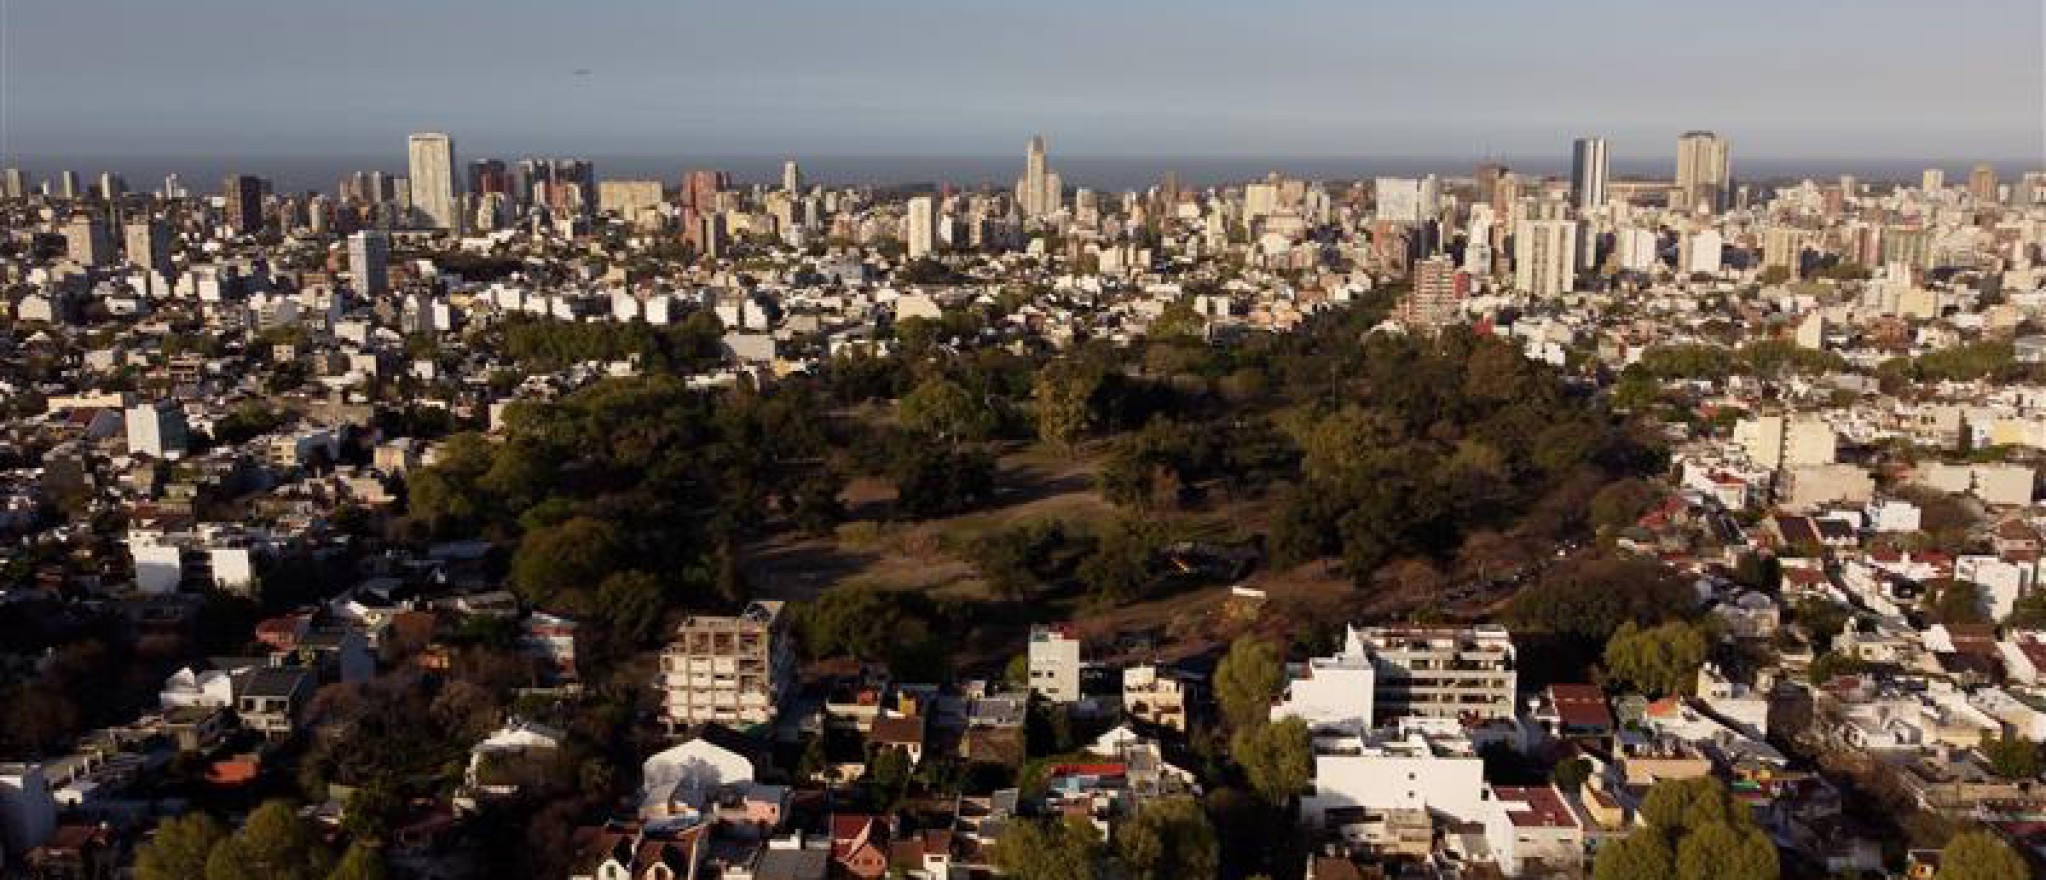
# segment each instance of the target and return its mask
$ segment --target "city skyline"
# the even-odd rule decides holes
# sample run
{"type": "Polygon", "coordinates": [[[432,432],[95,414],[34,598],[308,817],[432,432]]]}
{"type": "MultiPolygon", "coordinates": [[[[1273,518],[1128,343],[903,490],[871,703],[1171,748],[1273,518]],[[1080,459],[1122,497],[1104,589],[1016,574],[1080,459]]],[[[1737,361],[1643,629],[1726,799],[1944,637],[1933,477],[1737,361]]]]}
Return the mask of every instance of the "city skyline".
{"type": "Polygon", "coordinates": [[[1850,16],[1811,2],[1767,6],[1773,33],[1812,34],[1792,54],[1759,49],[1768,36],[1745,31],[1747,1],[1719,7],[1710,19],[1599,1],[1557,10],[1460,3],[1424,10],[1298,1],[1263,8],[1130,1],[1088,11],[1087,27],[1065,34],[1063,5],[787,2],[770,9],[673,9],[617,0],[584,6],[575,44],[549,40],[556,30],[491,22],[472,1],[411,10],[386,3],[281,10],[230,0],[166,7],[121,0],[12,9],[4,68],[7,105],[0,151],[9,157],[227,154],[280,157],[371,152],[411,131],[446,130],[486,152],[742,155],[1008,155],[1019,136],[1043,131],[1069,156],[1519,156],[1548,154],[1586,130],[1601,133],[1623,158],[1695,127],[1723,132],[1752,160],[2026,161],[2042,154],[2042,84],[2037,3],[1979,0],[1942,11],[1979,26],[1967,52],[1940,52],[1923,44],[1924,8],[1899,1],[1858,4],[1850,16]],[[20,36],[75,32],[114,16],[96,64],[80,66],[52,41],[20,36]],[[1540,38],[1567,25],[1589,52],[1557,52],[1540,38]],[[380,52],[306,52],[308,34],[325,43],[384,46],[380,52]],[[238,33],[233,53],[190,52],[197,40],[238,33]],[[675,50],[674,33],[719,34],[675,50]],[[771,41],[775,62],[762,65],[752,53],[771,41]]]}

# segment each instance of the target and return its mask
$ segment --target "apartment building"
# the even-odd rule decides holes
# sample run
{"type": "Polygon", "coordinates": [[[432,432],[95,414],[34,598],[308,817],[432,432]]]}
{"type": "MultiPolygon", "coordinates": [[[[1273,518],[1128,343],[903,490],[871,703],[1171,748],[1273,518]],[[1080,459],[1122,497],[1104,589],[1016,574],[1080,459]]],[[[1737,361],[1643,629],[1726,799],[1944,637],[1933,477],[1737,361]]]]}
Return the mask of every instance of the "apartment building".
{"type": "Polygon", "coordinates": [[[1357,631],[1359,642],[1372,659],[1374,670],[1374,712],[1383,719],[1406,717],[1512,719],[1516,710],[1516,655],[1510,634],[1504,627],[1484,625],[1473,627],[1378,627],[1357,631]]]}
{"type": "Polygon", "coordinates": [[[772,723],[794,672],[792,646],[781,601],[763,601],[751,603],[736,616],[693,615],[679,626],[675,639],[661,654],[660,671],[664,718],[671,729],[689,728],[715,722],[733,727],[772,723]]]}

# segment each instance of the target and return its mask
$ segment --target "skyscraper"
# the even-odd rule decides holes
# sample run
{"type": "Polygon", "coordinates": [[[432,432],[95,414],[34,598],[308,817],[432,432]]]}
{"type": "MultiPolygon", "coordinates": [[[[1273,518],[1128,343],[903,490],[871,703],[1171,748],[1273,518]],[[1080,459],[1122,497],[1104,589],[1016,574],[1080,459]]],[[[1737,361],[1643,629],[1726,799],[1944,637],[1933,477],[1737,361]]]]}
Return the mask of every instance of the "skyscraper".
{"type": "Polygon", "coordinates": [[[1945,187],[1945,171],[1940,168],[1927,168],[1922,172],[1921,190],[1928,193],[1939,191],[1945,187]]]}
{"type": "Polygon", "coordinates": [[[229,227],[239,234],[260,232],[264,228],[263,209],[263,183],[260,178],[250,175],[231,175],[223,183],[223,193],[225,201],[226,220],[229,227]]]}
{"type": "Polygon", "coordinates": [[[1605,205],[1608,174],[1607,145],[1603,138],[1580,138],[1573,143],[1572,176],[1572,198],[1579,212],[1588,212],[1605,205]]]}
{"type": "Polygon", "coordinates": [[[1978,203],[1993,203],[1998,201],[1999,187],[1996,169],[1992,165],[1978,164],[1971,170],[1968,181],[1969,192],[1978,203]]]}
{"type": "Polygon", "coordinates": [[[378,296],[388,291],[388,264],[390,244],[388,235],[382,231],[364,230],[350,236],[348,245],[349,269],[354,281],[357,293],[366,296],[378,296]]]}
{"type": "Polygon", "coordinates": [[[412,202],[420,223],[432,228],[461,232],[461,218],[456,201],[455,182],[455,152],[452,140],[448,135],[439,133],[421,133],[411,135],[408,141],[409,174],[412,202]]]}
{"type": "Polygon", "coordinates": [[[0,198],[16,199],[24,197],[27,193],[27,185],[25,176],[20,168],[10,167],[0,174],[0,198]]]}
{"type": "Polygon", "coordinates": [[[128,223],[124,228],[126,258],[129,264],[144,270],[168,276],[172,272],[169,236],[163,224],[151,219],[144,218],[128,223]]]}
{"type": "Polygon", "coordinates": [[[919,196],[908,201],[906,223],[906,246],[908,258],[915,259],[925,257],[934,252],[936,245],[936,200],[929,196],[919,196]]]}
{"type": "Polygon", "coordinates": [[[74,199],[79,196],[80,184],[76,171],[66,170],[60,173],[57,195],[65,199],[74,199]]]}
{"type": "Polygon", "coordinates": [[[114,258],[112,238],[105,223],[93,216],[81,214],[73,216],[65,228],[66,252],[70,259],[84,266],[97,267],[110,264],[114,258]]]}
{"type": "Polygon", "coordinates": [[[1675,184],[1671,207],[1689,211],[1718,212],[1726,210],[1731,189],[1729,144],[1723,139],[1710,131],[1692,131],[1684,134],[1679,138],[1675,184]]]}
{"type": "Polygon", "coordinates": [[[1547,219],[1523,223],[1514,235],[1515,286],[1519,290],[1538,298],[1556,297],[1573,290],[1575,281],[1575,251],[1577,243],[1578,226],[1575,221],[1564,219],[1547,219]]]}
{"type": "Polygon", "coordinates": [[[782,190],[791,193],[795,193],[801,190],[803,184],[801,172],[797,162],[793,160],[784,161],[782,172],[782,190]]]}
{"type": "Polygon", "coordinates": [[[1026,220],[1039,219],[1057,212],[1062,204],[1062,182],[1056,172],[1048,168],[1045,142],[1041,136],[1033,136],[1028,145],[1024,175],[1017,185],[1017,200],[1026,220]]]}

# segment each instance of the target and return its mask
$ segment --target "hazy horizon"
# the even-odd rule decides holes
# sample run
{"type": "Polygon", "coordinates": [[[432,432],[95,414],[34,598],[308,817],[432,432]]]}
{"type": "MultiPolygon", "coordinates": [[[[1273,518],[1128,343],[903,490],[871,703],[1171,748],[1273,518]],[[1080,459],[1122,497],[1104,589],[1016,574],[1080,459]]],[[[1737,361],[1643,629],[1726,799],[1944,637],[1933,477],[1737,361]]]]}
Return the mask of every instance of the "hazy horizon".
{"type": "MultiPolygon", "coordinates": [[[[1008,186],[1022,170],[1022,150],[1006,155],[710,154],[662,153],[622,154],[471,150],[456,136],[457,159],[581,158],[592,162],[600,179],[657,179],[674,186],[687,169],[713,169],[728,172],[740,183],[779,182],[782,161],[797,160],[809,181],[833,185],[953,184],[967,187],[1008,186]]],[[[1469,177],[1478,162],[1497,161],[1520,173],[1536,176],[1567,175],[1568,153],[1550,156],[1446,156],[1182,155],[1066,155],[1053,150],[1050,162],[1069,185],[1113,190],[1144,189],[1169,172],[1189,186],[1218,186],[1252,180],[1271,172],[1318,181],[1361,179],[1377,176],[1469,177]]],[[[212,192],[226,174],[257,174],[283,191],[331,191],[342,176],[358,171],[381,171],[402,176],[407,172],[402,142],[383,153],[288,154],[271,156],[109,155],[23,156],[5,163],[24,169],[32,183],[71,170],[89,185],[103,170],[122,174],[132,189],[153,190],[172,172],[195,192],[212,192]]],[[[1921,161],[1910,159],[1744,158],[1735,155],[1734,170],[1737,181],[1829,180],[1846,173],[1868,182],[1915,181],[1926,167],[1939,167],[1956,181],[1978,162],[1987,161],[2007,180],[2027,171],[2046,170],[2046,164],[2012,159],[1921,161]]],[[[1675,159],[1617,155],[1611,164],[1615,179],[1668,179],[1675,159]]]]}
{"type": "Polygon", "coordinates": [[[1281,0],[1252,4],[1204,0],[1042,0],[1027,5],[986,0],[789,0],[699,5],[640,0],[590,0],[570,6],[525,0],[360,0],[342,5],[248,0],[71,0],[0,8],[0,157],[396,155],[409,131],[449,131],[467,155],[1014,156],[1032,132],[1049,136],[1055,156],[1428,157],[1460,165],[1479,155],[1564,156],[1573,136],[1606,136],[1617,162],[1670,162],[1678,132],[1709,128],[1731,140],[1735,165],[1770,161],[2035,162],[2046,150],[2046,68],[2037,0],[1957,0],[1934,7],[1910,0],[1729,0],[1707,7],[1605,0],[1536,4],[1451,0],[1430,4],[1281,0]]]}

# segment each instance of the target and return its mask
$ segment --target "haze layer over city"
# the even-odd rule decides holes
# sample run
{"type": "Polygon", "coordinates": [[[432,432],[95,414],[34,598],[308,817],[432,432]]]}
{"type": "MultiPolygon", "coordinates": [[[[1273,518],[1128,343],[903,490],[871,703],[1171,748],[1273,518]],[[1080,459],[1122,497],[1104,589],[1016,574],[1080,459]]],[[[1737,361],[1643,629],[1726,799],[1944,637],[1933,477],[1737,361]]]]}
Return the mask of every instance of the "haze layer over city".
{"type": "Polygon", "coordinates": [[[2014,880],[2046,874],[2046,66],[2046,9],[2036,0],[1648,3],[786,0],[744,4],[84,0],[0,5],[0,878],[766,880],[1569,878],[2014,880]]]}

